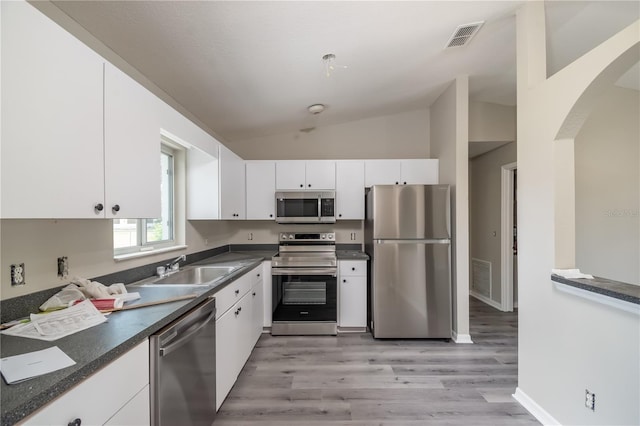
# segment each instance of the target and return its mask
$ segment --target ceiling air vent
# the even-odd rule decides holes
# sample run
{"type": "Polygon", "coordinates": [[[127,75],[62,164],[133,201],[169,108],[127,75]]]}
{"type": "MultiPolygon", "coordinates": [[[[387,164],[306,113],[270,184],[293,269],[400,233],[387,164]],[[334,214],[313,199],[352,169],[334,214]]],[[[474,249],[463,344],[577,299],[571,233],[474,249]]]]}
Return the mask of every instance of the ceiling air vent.
{"type": "Polygon", "coordinates": [[[484,23],[484,20],[479,22],[471,23],[458,26],[452,35],[447,43],[445,48],[459,47],[467,44],[475,35],[484,23]]]}

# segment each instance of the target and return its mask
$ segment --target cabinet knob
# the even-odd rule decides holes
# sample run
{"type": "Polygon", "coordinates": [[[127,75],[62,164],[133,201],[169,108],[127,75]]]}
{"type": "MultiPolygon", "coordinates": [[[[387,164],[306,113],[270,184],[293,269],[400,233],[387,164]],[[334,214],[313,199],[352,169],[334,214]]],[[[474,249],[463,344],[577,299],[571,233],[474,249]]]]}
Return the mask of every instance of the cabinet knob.
{"type": "Polygon", "coordinates": [[[260,277],[260,273],[257,273],[257,276],[260,277]]]}
{"type": "Polygon", "coordinates": [[[405,185],[408,183],[405,181],[404,184],[405,185]]]}
{"type": "Polygon", "coordinates": [[[236,295],[238,295],[240,291],[239,289],[236,289],[235,292],[236,295]]]}
{"type": "Polygon", "coordinates": [[[355,267],[350,268],[353,270],[351,271],[355,271],[356,270],[355,267]]]}
{"type": "Polygon", "coordinates": [[[348,281],[345,279],[343,279],[343,283],[346,283],[348,281]]]}
{"type": "Polygon", "coordinates": [[[305,186],[302,184],[300,184],[300,187],[302,188],[305,186]]]}
{"type": "Polygon", "coordinates": [[[308,184],[308,187],[311,187],[311,184],[308,184]]]}
{"type": "Polygon", "coordinates": [[[112,209],[113,212],[116,213],[120,211],[120,206],[117,204],[113,206],[112,209]]]}
{"type": "Polygon", "coordinates": [[[339,214],[338,217],[342,217],[342,214],[339,214]]]}
{"type": "Polygon", "coordinates": [[[76,418],[76,419],[68,423],[68,426],[81,426],[81,420],[80,418],[76,418]]]}
{"type": "Polygon", "coordinates": [[[253,291],[252,296],[256,296],[256,293],[254,292],[253,291]]]}
{"type": "Polygon", "coordinates": [[[104,208],[103,204],[99,203],[95,204],[94,208],[96,212],[101,212],[104,208]]]}
{"type": "Polygon", "coordinates": [[[273,217],[273,214],[269,214],[269,217],[273,217]]]}
{"type": "Polygon", "coordinates": [[[241,310],[241,307],[238,307],[238,312],[242,311],[241,310]]]}
{"type": "Polygon", "coordinates": [[[234,312],[236,316],[238,316],[240,312],[240,308],[239,308],[234,312]]]}

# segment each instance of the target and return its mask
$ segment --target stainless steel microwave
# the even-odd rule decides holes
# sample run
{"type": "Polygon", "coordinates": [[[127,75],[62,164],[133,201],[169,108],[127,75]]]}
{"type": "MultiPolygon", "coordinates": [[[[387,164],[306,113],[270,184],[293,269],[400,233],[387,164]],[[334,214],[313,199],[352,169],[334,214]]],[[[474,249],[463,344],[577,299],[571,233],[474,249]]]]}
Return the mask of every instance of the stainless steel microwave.
{"type": "Polygon", "coordinates": [[[316,192],[308,191],[280,191],[275,193],[276,211],[276,222],[281,223],[335,223],[335,191],[329,191],[316,192]]]}

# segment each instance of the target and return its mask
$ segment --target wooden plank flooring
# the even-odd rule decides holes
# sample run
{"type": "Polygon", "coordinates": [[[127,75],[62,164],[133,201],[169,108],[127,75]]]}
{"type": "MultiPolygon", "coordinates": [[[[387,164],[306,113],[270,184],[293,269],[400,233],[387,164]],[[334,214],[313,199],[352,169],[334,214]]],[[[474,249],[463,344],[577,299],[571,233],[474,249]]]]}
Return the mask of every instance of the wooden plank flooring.
{"type": "Polygon", "coordinates": [[[458,345],[452,342],[424,340],[374,340],[369,333],[313,337],[286,336],[276,337],[263,334],[234,387],[218,413],[215,426],[321,426],[511,425],[533,425],[539,423],[511,397],[517,384],[517,314],[503,313],[476,300],[470,299],[470,316],[473,345],[458,345]]]}

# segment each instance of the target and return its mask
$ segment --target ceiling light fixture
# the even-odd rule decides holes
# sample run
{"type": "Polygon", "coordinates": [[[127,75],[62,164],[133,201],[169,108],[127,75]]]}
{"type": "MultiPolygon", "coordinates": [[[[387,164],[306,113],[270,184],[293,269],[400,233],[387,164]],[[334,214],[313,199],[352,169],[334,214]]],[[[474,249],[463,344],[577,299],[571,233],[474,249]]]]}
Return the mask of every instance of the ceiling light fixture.
{"type": "Polygon", "coordinates": [[[324,111],[325,109],[325,105],[321,104],[312,104],[314,105],[310,105],[307,109],[310,113],[316,115],[324,111]]]}
{"type": "Polygon", "coordinates": [[[326,77],[329,78],[334,71],[338,68],[342,68],[345,69],[349,67],[345,66],[341,66],[337,65],[336,60],[336,55],[332,53],[329,53],[322,56],[322,60],[324,64],[326,77]]]}

